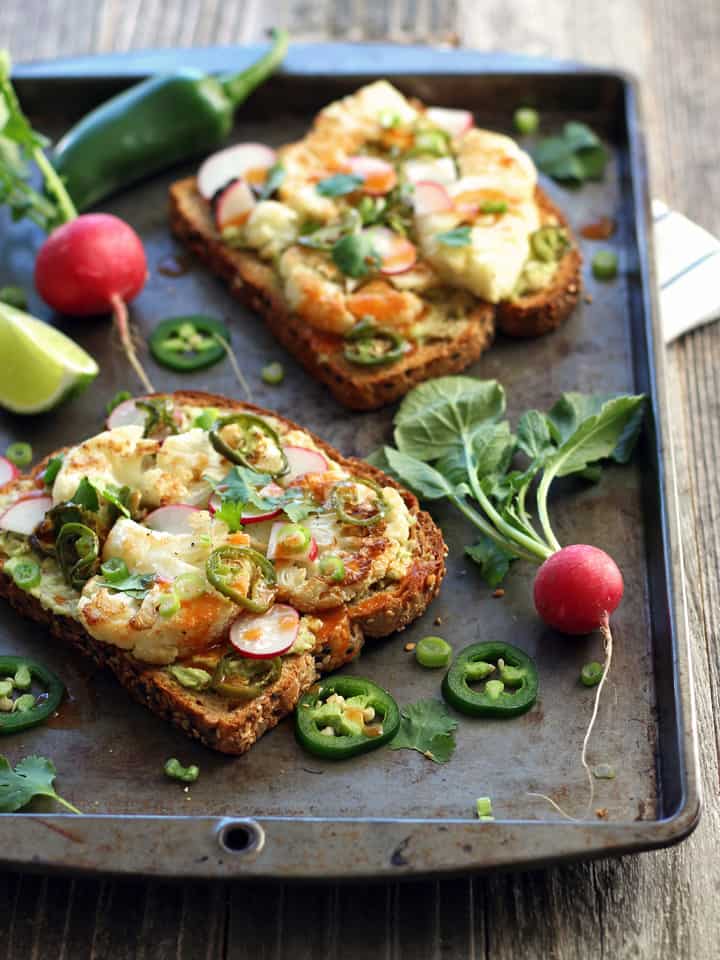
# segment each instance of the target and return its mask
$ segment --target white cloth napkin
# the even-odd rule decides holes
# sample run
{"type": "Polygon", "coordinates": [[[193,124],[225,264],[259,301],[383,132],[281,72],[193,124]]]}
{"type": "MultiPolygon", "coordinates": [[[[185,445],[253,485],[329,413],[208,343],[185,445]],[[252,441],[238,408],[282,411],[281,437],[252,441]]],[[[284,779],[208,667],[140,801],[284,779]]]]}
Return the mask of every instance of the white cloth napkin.
{"type": "Polygon", "coordinates": [[[720,241],[707,231],[656,199],[652,205],[654,225],[657,279],[659,287],[659,307],[665,342],[668,343],[690,330],[720,318],[720,241]]]}

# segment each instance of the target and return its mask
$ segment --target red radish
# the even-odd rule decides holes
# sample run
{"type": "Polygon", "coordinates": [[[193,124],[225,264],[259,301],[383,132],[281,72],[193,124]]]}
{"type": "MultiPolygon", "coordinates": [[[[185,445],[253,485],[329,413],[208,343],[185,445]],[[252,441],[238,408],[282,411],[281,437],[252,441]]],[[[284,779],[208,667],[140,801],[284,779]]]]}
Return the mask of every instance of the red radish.
{"type": "Polygon", "coordinates": [[[114,408],[106,419],[106,429],[111,430],[118,427],[131,425],[144,426],[147,418],[147,413],[136,406],[136,401],[144,399],[141,397],[129,399],[119,404],[114,408]]]}
{"type": "Polygon", "coordinates": [[[47,511],[51,509],[53,504],[51,497],[46,495],[31,495],[17,501],[0,515],[0,529],[19,534],[29,536],[42,521],[47,511]]]}
{"type": "Polygon", "coordinates": [[[287,528],[295,528],[299,525],[289,524],[283,521],[272,524],[267,549],[267,557],[271,560],[291,560],[297,562],[312,562],[318,556],[318,549],[316,541],[310,534],[306,527],[301,527],[307,537],[307,544],[301,549],[295,549],[282,541],[290,532],[287,528]]]}
{"type": "Polygon", "coordinates": [[[366,155],[350,156],[347,161],[347,166],[352,174],[363,177],[363,191],[370,195],[385,195],[397,185],[397,174],[392,164],[377,157],[366,155]]]}
{"type": "Polygon", "coordinates": [[[425,110],[425,115],[430,122],[454,138],[461,136],[474,126],[474,119],[472,113],[466,110],[435,107],[430,107],[425,110]]]}
{"type": "Polygon", "coordinates": [[[246,222],[252,210],[256,203],[255,196],[245,180],[239,179],[234,181],[224,189],[218,198],[215,210],[215,220],[217,228],[221,232],[226,228],[232,226],[240,226],[246,222]]]}
{"type": "Polygon", "coordinates": [[[0,488],[14,479],[19,475],[19,471],[15,465],[11,461],[0,455],[0,488]]]}
{"type": "Polygon", "coordinates": [[[244,613],[234,621],[230,629],[230,640],[235,649],[243,656],[256,659],[270,658],[282,655],[291,649],[296,640],[299,628],[300,615],[294,608],[283,604],[276,604],[263,614],[244,613]]]}
{"type": "Polygon", "coordinates": [[[246,179],[254,183],[257,176],[264,180],[268,169],[276,163],[276,153],[271,148],[259,143],[248,142],[228,147],[213,154],[204,161],[197,174],[197,188],[201,195],[209,200],[221,189],[225,187],[232,181],[239,178],[246,179]]]}
{"type": "Polygon", "coordinates": [[[404,272],[414,266],[417,260],[417,251],[415,246],[403,236],[385,227],[373,227],[368,232],[372,239],[373,246],[381,258],[381,265],[380,269],[383,274],[392,275],[404,272]]]}
{"type": "MultiPolygon", "coordinates": [[[[243,509],[241,519],[242,525],[258,523],[272,519],[282,514],[282,507],[272,508],[263,512],[248,503],[243,509]]],[[[284,492],[282,487],[272,481],[257,492],[261,497],[265,498],[282,496],[284,492]]],[[[212,496],[208,504],[209,511],[213,516],[221,505],[223,489],[221,485],[212,496]]]]}
{"type": "Polygon", "coordinates": [[[457,181],[457,176],[454,161],[449,157],[442,157],[429,160],[410,160],[405,163],[403,169],[405,179],[414,184],[426,181],[447,185],[457,181]]]}
{"type": "Polygon", "coordinates": [[[190,520],[193,514],[198,512],[200,508],[187,504],[173,504],[160,507],[148,514],[144,522],[145,526],[155,531],[175,535],[190,534],[194,532],[190,520]]]}
{"type": "Polygon", "coordinates": [[[619,569],[610,556],[598,548],[587,545],[570,545],[556,552],[541,565],[534,582],[534,599],[537,612],[545,623],[566,634],[576,635],[589,633],[605,624],[619,604],[623,594],[623,580],[619,569]]]}
{"type": "Polygon", "coordinates": [[[324,473],[329,467],[329,463],[322,453],[314,449],[291,445],[282,447],[287,459],[290,471],[281,478],[286,485],[308,473],[324,473]]]}
{"type": "Polygon", "coordinates": [[[108,213],[83,214],[55,229],[41,247],[36,260],[34,279],[39,293],[49,306],[60,312],[77,316],[88,316],[112,311],[122,344],[129,361],[147,392],[155,391],[138,359],[129,329],[126,303],[133,300],[141,291],[147,279],[147,263],[142,243],[135,231],[125,222],[108,213]]]}
{"type": "Polygon", "coordinates": [[[418,216],[422,216],[453,211],[453,202],[445,187],[438,183],[430,181],[421,181],[416,183],[413,198],[413,204],[415,212],[418,216]]]}

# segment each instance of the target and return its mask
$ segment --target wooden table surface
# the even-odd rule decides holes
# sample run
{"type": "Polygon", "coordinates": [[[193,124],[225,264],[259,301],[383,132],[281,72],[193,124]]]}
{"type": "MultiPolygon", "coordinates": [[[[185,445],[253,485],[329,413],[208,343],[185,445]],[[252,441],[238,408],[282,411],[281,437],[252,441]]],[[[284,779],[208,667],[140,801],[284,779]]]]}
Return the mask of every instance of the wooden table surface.
{"type": "MultiPolygon", "coordinates": [[[[715,469],[720,459],[720,325],[690,334],[667,351],[685,546],[705,803],[702,822],[690,840],[671,850],[582,865],[474,879],[364,888],[251,886],[242,883],[177,885],[0,875],[0,958],[61,958],[65,960],[144,958],[159,960],[320,958],[413,960],[486,957],[495,960],[716,958],[720,949],[718,752],[720,728],[720,493],[715,469]]],[[[581,5],[567,0],[350,0],[301,2],[257,0],[1,0],[0,46],[8,47],[16,61],[73,54],[260,40],[268,24],[287,25],[296,40],[357,39],[439,43],[460,41],[464,46],[575,59],[634,71],[641,79],[654,194],[720,234],[720,3],[703,0],[586,0],[581,5]]]]}

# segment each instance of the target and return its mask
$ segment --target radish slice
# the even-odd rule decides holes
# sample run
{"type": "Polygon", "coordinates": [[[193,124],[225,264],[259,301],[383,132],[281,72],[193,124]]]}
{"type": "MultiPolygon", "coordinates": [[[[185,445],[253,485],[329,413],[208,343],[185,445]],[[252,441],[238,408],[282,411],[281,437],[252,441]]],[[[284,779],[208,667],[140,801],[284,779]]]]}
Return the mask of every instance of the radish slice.
{"type": "MultiPolygon", "coordinates": [[[[250,503],[243,508],[241,519],[242,525],[258,523],[272,519],[282,514],[282,508],[278,507],[263,511],[259,510],[250,503]]],[[[272,481],[258,491],[259,495],[265,498],[283,496],[284,489],[272,481]]],[[[221,507],[223,487],[220,487],[212,496],[208,504],[209,511],[212,516],[221,507]]]]}
{"type": "Polygon", "coordinates": [[[136,400],[144,398],[140,397],[130,399],[121,403],[112,410],[106,420],[106,429],[111,430],[123,426],[133,425],[144,426],[148,414],[136,406],[136,400]]]}
{"type": "Polygon", "coordinates": [[[347,164],[351,173],[363,177],[363,192],[372,195],[382,195],[387,193],[397,185],[397,175],[393,165],[377,157],[361,155],[348,157],[347,164]]]}
{"type": "Polygon", "coordinates": [[[201,195],[209,200],[221,189],[228,185],[233,180],[242,178],[254,183],[261,174],[264,181],[267,170],[277,161],[275,151],[265,145],[257,143],[245,143],[229,147],[215,153],[205,160],[198,171],[197,180],[197,188],[201,195]]]}
{"type": "Polygon", "coordinates": [[[235,649],[244,657],[259,659],[276,657],[285,653],[293,646],[298,634],[300,618],[298,611],[288,605],[276,604],[263,614],[244,613],[234,621],[230,630],[230,640],[235,649]]]}
{"type": "Polygon", "coordinates": [[[172,534],[190,534],[194,532],[190,522],[190,517],[200,509],[189,504],[174,504],[160,507],[150,513],[145,519],[144,525],[155,531],[172,534]]]}
{"type": "Polygon", "coordinates": [[[449,157],[442,157],[431,160],[410,160],[404,164],[403,170],[405,179],[411,183],[416,184],[425,181],[447,185],[457,181],[457,176],[454,161],[449,157]]]}
{"type": "Polygon", "coordinates": [[[19,475],[19,471],[15,465],[11,461],[0,455],[0,488],[14,479],[19,475]]]}
{"type": "Polygon", "coordinates": [[[240,226],[246,222],[256,202],[253,193],[245,180],[236,180],[223,190],[218,199],[215,214],[215,221],[219,232],[230,226],[240,226]]]}
{"type": "Polygon", "coordinates": [[[453,203],[451,198],[444,186],[438,183],[430,181],[421,181],[415,185],[413,200],[415,213],[420,216],[444,212],[453,211],[453,203]]]}
{"type": "Polygon", "coordinates": [[[429,107],[425,112],[425,116],[432,123],[454,138],[461,136],[469,130],[474,124],[473,114],[466,110],[453,109],[436,107],[429,107]]]}
{"type": "Polygon", "coordinates": [[[417,252],[415,246],[404,237],[385,227],[376,227],[368,231],[372,239],[373,246],[381,258],[381,273],[391,275],[401,273],[409,269],[417,262],[417,252]]]}
{"type": "Polygon", "coordinates": [[[312,562],[318,556],[318,548],[315,539],[311,536],[309,542],[303,551],[293,551],[284,549],[280,542],[281,531],[289,525],[285,522],[273,523],[270,533],[267,549],[267,557],[271,560],[287,560],[295,562],[312,562]]]}
{"type": "Polygon", "coordinates": [[[0,529],[27,536],[31,534],[53,505],[51,497],[46,495],[40,496],[29,496],[16,502],[0,515],[0,529]]]}
{"type": "Polygon", "coordinates": [[[286,484],[310,473],[323,473],[328,469],[329,465],[327,460],[319,451],[308,448],[296,446],[284,446],[283,449],[290,468],[289,473],[284,475],[282,479],[286,484]]]}

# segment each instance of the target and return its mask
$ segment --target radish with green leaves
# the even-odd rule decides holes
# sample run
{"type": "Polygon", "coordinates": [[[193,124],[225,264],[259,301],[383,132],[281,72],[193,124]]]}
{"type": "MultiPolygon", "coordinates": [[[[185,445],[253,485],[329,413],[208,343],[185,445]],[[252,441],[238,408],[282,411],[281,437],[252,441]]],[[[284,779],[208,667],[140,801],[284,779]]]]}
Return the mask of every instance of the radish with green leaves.
{"type": "Polygon", "coordinates": [[[606,652],[603,676],[597,690],[593,714],[583,743],[582,762],[592,781],[585,754],[613,653],[609,619],[623,597],[623,578],[613,559],[596,547],[584,544],[562,547],[551,526],[548,510],[548,494],[554,479],[571,476],[597,481],[603,460],[627,464],[637,440],[644,415],[645,397],[637,395],[587,395],[566,392],[548,412],[530,410],[520,418],[515,435],[505,418],[505,390],[495,381],[482,381],[463,376],[448,376],[424,383],[407,394],[395,415],[394,447],[386,447],[369,458],[376,466],[386,469],[425,500],[447,499],[480,531],[479,541],[465,549],[489,584],[495,587],[503,580],[512,562],[521,558],[541,565],[534,582],[534,599],[537,612],[546,624],[566,634],[586,634],[599,629],[606,652]],[[536,521],[530,514],[529,499],[534,490],[536,521]]]}

